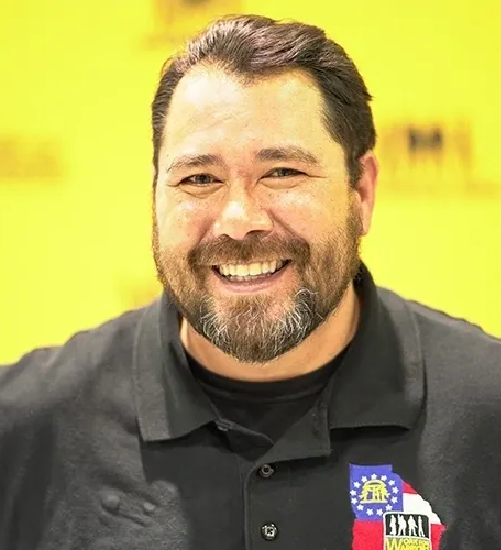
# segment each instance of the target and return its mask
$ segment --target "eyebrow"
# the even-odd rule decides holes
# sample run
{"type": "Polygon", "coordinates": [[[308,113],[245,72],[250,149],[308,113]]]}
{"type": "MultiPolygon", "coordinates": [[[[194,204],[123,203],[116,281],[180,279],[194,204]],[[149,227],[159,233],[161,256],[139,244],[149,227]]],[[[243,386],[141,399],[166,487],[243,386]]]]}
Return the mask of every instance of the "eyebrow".
{"type": "MultiPolygon", "coordinates": [[[[261,150],[255,155],[256,159],[262,162],[277,161],[294,161],[315,166],[320,166],[321,162],[314,154],[302,147],[293,145],[289,146],[283,146],[266,148],[261,150]]],[[[224,161],[221,155],[213,154],[197,154],[193,155],[182,155],[174,159],[169,165],[166,170],[167,173],[183,169],[196,168],[211,166],[220,166],[224,165],[224,161]]]]}

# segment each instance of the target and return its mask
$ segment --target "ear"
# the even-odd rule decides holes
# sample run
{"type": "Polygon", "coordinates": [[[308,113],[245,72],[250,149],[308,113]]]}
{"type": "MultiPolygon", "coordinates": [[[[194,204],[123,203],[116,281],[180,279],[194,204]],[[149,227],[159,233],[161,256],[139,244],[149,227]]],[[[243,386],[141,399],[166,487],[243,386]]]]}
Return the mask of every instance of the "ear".
{"type": "Polygon", "coordinates": [[[373,151],[369,151],[360,158],[360,162],[362,167],[362,175],[355,186],[354,191],[358,196],[362,214],[362,227],[364,236],[369,232],[371,225],[375,200],[375,194],[379,169],[377,160],[373,151]]]}

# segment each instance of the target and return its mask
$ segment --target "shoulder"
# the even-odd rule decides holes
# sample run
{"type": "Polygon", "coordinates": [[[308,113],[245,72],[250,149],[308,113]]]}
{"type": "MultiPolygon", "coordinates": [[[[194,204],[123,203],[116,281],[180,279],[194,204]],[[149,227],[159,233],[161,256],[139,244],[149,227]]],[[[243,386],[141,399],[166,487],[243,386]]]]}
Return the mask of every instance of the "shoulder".
{"type": "Polygon", "coordinates": [[[31,423],[36,424],[38,419],[50,414],[60,406],[69,403],[87,386],[94,383],[104,369],[117,368],[124,358],[132,357],[133,342],[137,324],[145,310],[134,310],[126,313],[95,328],[77,333],[61,346],[38,349],[31,351],[12,364],[0,366],[0,434],[31,423]]]}
{"type": "Polygon", "coordinates": [[[442,311],[427,306],[416,301],[406,299],[387,289],[378,288],[378,294],[395,322],[399,322],[399,316],[405,316],[411,321],[408,325],[415,335],[426,370],[428,381],[444,385],[445,391],[459,390],[463,395],[467,393],[472,397],[476,394],[483,399],[492,394],[501,407],[501,340],[486,332],[480,327],[464,319],[454,317],[442,311]]]}

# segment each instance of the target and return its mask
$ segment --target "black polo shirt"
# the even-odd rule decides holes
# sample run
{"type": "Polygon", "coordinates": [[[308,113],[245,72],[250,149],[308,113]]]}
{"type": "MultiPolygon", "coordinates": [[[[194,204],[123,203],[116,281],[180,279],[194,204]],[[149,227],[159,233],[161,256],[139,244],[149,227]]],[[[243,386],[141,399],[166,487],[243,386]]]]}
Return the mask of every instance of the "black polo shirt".
{"type": "Polygon", "coordinates": [[[227,420],[235,424],[235,429],[242,431],[243,427],[249,436],[251,431],[253,437],[246,437],[247,445],[237,450],[252,462],[268,449],[296,422],[305,415],[315,403],[342,361],[349,347],[347,346],[326,364],[310,372],[284,380],[256,382],[237,380],[220,375],[209,370],[187,353],[187,359],[191,371],[206,393],[221,419],[227,420]],[[257,439],[261,440],[259,445],[257,439]]]}
{"type": "Polygon", "coordinates": [[[239,450],[259,443],[259,437],[218,416],[190,369],[178,336],[177,312],[164,296],[145,309],[130,312],[96,329],[78,334],[61,347],[34,351],[0,372],[0,549],[16,550],[93,549],[139,550],[250,549],[322,550],[439,549],[458,550],[481,550],[501,547],[501,497],[498,483],[501,445],[501,343],[465,322],[405,300],[391,292],[375,286],[367,269],[362,269],[363,321],[348,352],[314,405],[255,460],[249,460],[239,450]]]}

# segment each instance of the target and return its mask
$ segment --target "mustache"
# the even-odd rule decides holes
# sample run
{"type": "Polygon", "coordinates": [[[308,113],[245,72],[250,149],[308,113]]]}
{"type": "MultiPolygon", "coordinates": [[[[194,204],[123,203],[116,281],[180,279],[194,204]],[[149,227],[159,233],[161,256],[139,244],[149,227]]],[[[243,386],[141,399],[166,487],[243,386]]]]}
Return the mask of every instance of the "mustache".
{"type": "Polygon", "coordinates": [[[306,241],[296,238],[287,240],[266,238],[256,235],[250,235],[244,240],[234,240],[227,236],[223,236],[211,242],[201,244],[188,253],[188,262],[191,267],[237,263],[250,263],[254,261],[263,261],[276,259],[291,260],[301,264],[307,262],[310,257],[310,246],[306,241]]]}

